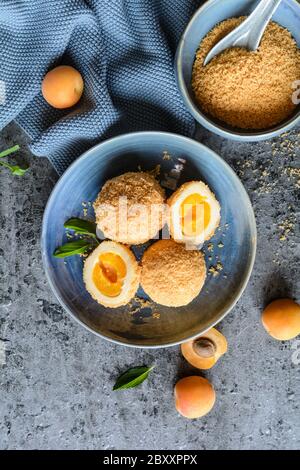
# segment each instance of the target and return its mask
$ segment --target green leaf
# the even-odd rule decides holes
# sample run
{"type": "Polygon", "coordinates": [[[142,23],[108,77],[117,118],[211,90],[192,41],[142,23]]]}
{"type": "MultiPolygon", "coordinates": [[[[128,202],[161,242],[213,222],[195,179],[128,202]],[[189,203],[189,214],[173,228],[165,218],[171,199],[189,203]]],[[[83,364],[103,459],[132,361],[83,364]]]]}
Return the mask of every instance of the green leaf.
{"type": "Polygon", "coordinates": [[[77,218],[70,218],[64,223],[64,227],[68,229],[74,230],[76,233],[80,234],[84,234],[96,237],[96,225],[94,222],[77,218]]]}
{"type": "Polygon", "coordinates": [[[149,374],[155,366],[148,367],[144,366],[136,367],[129,369],[118,378],[112,390],[126,389],[135,387],[139,385],[146,379],[147,379],[149,374]]]}
{"type": "Polygon", "coordinates": [[[6,157],[7,156],[11,154],[12,153],[17,152],[20,148],[19,144],[14,146],[1,152],[0,153],[0,158],[6,157]]]}
{"type": "Polygon", "coordinates": [[[58,258],[62,258],[78,254],[86,253],[93,245],[90,241],[86,240],[78,240],[70,242],[69,242],[59,247],[54,251],[53,256],[58,258]]]}
{"type": "Polygon", "coordinates": [[[20,176],[22,176],[27,172],[28,168],[22,168],[17,165],[13,166],[12,165],[10,169],[12,173],[12,174],[20,176]]]}
{"type": "Polygon", "coordinates": [[[0,160],[0,165],[1,165],[7,168],[11,171],[11,173],[15,175],[22,176],[27,172],[28,168],[21,168],[20,166],[16,165],[11,165],[5,162],[1,162],[0,160]]]}

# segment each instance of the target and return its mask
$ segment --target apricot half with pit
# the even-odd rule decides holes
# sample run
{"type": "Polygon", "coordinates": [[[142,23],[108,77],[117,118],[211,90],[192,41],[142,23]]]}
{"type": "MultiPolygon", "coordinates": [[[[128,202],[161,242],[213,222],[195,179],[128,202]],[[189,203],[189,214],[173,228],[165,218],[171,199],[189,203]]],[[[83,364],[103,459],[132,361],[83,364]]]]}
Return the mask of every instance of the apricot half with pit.
{"type": "Polygon", "coordinates": [[[227,352],[227,341],[225,337],[217,330],[214,328],[212,328],[204,334],[197,338],[181,345],[181,350],[184,357],[191,365],[199,369],[208,369],[212,367],[218,360],[221,356],[227,352]]]}
{"type": "Polygon", "coordinates": [[[175,399],[175,405],[178,412],[183,416],[190,419],[199,418],[205,415],[213,408],[216,398],[214,389],[211,383],[205,378],[197,376],[190,376],[181,379],[176,383],[174,391],[175,399]]]}
{"type": "Polygon", "coordinates": [[[282,299],[278,299],[270,303],[264,310],[262,316],[262,323],[267,332],[274,338],[281,341],[293,339],[300,334],[300,305],[290,299],[284,298],[282,299]]]}

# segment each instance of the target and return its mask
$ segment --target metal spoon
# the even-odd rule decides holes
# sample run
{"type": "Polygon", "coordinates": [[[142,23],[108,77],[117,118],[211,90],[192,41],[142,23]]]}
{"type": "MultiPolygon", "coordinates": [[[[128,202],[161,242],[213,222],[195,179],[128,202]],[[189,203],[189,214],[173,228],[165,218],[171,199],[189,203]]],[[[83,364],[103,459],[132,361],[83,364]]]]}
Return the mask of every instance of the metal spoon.
{"type": "Polygon", "coordinates": [[[204,66],[210,62],[212,58],[219,54],[226,49],[234,47],[242,47],[254,51],[258,48],[263,34],[273,14],[282,0],[261,0],[257,6],[249,16],[240,25],[227,35],[213,47],[207,55],[204,61],[204,66]]]}

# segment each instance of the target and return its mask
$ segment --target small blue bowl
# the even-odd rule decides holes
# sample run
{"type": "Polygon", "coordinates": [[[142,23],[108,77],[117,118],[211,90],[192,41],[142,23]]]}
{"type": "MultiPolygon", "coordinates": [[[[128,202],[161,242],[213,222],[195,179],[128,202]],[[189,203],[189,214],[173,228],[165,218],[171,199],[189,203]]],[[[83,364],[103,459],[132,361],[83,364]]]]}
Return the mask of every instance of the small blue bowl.
{"type": "MultiPolygon", "coordinates": [[[[232,308],[246,287],[254,262],[256,247],[256,227],[252,207],[245,189],[232,169],[214,152],[196,141],[174,134],[159,132],[139,132],[114,138],[96,146],[84,154],[71,165],[57,183],[50,197],[44,214],[41,243],[44,266],[51,286],[61,305],[78,321],[89,330],[106,339],[129,346],[144,347],[160,347],[174,345],[199,335],[220,321],[232,308]],[[204,180],[215,194],[221,205],[221,224],[214,237],[203,248],[208,268],[220,262],[224,269],[215,277],[209,271],[203,290],[195,300],[185,307],[171,308],[156,305],[155,310],[161,317],[153,316],[146,307],[133,314],[125,307],[111,309],[103,307],[91,298],[84,286],[82,277],[83,259],[78,255],[63,259],[57,259],[52,256],[54,249],[67,241],[63,224],[70,217],[81,217],[88,209],[88,217],[93,218],[92,206],[87,203],[94,201],[100,189],[107,179],[129,171],[150,170],[161,164],[162,179],[179,162],[178,158],[186,160],[178,185],[193,180],[204,180]],[[172,159],[163,158],[163,152],[168,152],[172,159]],[[210,251],[210,243],[214,245],[214,251],[210,251]]],[[[134,247],[134,251],[138,258],[142,255],[143,249],[134,247]]],[[[140,290],[139,294],[145,297],[144,293],[140,290]]]]}
{"type": "MultiPolygon", "coordinates": [[[[228,18],[249,15],[258,3],[258,0],[243,0],[243,2],[235,0],[208,0],[203,6],[198,9],[190,21],[179,43],[176,55],[176,70],[177,82],[185,103],[191,113],[197,121],[209,130],[223,137],[239,141],[258,141],[268,139],[287,131],[293,127],[300,123],[300,106],[297,107],[293,115],[278,125],[266,130],[245,130],[232,127],[202,112],[195,99],[191,85],[191,81],[192,69],[195,58],[196,52],[202,40],[206,35],[215,25],[228,18]]],[[[272,19],[276,22],[289,30],[300,48],[300,4],[295,0],[282,0],[272,19]]],[[[293,91],[291,87],[291,96],[293,91]]]]}

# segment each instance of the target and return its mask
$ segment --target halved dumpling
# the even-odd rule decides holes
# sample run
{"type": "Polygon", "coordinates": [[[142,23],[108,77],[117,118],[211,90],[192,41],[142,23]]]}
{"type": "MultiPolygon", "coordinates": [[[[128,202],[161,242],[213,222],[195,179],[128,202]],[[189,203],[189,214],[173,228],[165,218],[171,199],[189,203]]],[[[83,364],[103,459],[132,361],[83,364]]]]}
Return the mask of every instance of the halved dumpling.
{"type": "Polygon", "coordinates": [[[140,274],[140,268],[131,250],[126,246],[116,242],[110,241],[103,241],[88,257],[84,264],[83,277],[86,288],[91,295],[98,303],[107,307],[115,308],[127,304],[134,296],[139,286],[140,274]]]}
{"type": "Polygon", "coordinates": [[[220,205],[215,196],[206,184],[200,181],[192,181],[184,184],[169,198],[168,203],[170,208],[169,221],[169,225],[171,236],[178,242],[194,245],[198,245],[212,237],[220,221],[220,205]]]}

